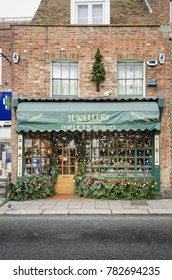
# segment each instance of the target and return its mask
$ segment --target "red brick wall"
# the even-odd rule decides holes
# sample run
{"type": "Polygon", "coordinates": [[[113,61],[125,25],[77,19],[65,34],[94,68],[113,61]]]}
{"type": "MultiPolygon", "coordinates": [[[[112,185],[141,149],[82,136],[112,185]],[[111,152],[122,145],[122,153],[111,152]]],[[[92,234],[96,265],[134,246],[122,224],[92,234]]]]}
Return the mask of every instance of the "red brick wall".
{"type": "MultiPolygon", "coordinates": [[[[145,64],[146,70],[146,85],[150,77],[157,79],[157,88],[152,88],[146,87],[146,96],[156,96],[159,92],[163,92],[165,96],[165,107],[163,115],[161,135],[161,188],[169,190],[172,182],[171,153],[171,137],[170,113],[172,105],[170,100],[171,84],[170,72],[171,70],[171,40],[170,42],[165,27],[163,30],[156,26],[148,27],[69,27],[48,27],[14,26],[12,31],[13,33],[13,51],[19,52],[20,60],[19,64],[13,64],[13,79],[12,92],[18,92],[20,96],[50,97],[50,82],[51,76],[50,63],[52,59],[65,58],[72,58],[79,61],[80,76],[79,83],[80,97],[103,96],[105,91],[111,91],[111,96],[116,96],[116,86],[117,60],[123,58],[140,58],[146,61],[150,59],[158,59],[158,55],[163,52],[166,56],[166,61],[164,65],[159,65],[151,68],[145,64]],[[95,88],[89,81],[90,73],[96,50],[99,47],[104,57],[104,63],[106,70],[106,81],[102,84],[100,93],[96,93],[95,88]]],[[[13,154],[13,179],[16,174],[16,144],[14,140],[12,144],[13,154]]],[[[15,126],[13,126],[13,135],[15,135],[15,126]]]]}
{"type": "MultiPolygon", "coordinates": [[[[89,81],[90,73],[96,50],[99,47],[104,57],[104,62],[107,74],[106,81],[102,84],[99,96],[103,95],[104,91],[111,90],[112,96],[116,96],[116,67],[118,58],[141,58],[146,61],[150,59],[158,59],[158,55],[162,52],[166,53],[167,48],[166,43],[162,35],[158,33],[158,27],[141,27],[140,30],[136,27],[87,27],[24,27],[14,27],[13,30],[13,51],[20,53],[20,63],[13,65],[13,91],[18,91],[21,95],[32,96],[50,96],[50,63],[52,59],[59,58],[71,58],[78,59],[80,71],[80,96],[95,96],[95,88],[89,81]]],[[[158,64],[158,66],[153,68],[146,66],[146,83],[151,76],[158,79],[158,87],[154,89],[147,87],[147,95],[156,95],[158,92],[165,91],[166,83],[164,80],[166,77],[166,68],[167,64],[163,65],[158,64]]]]}
{"type": "MultiPolygon", "coordinates": [[[[11,29],[9,25],[0,23],[0,48],[2,49],[2,53],[11,61],[12,60],[11,49],[11,44],[12,40],[11,33],[11,29]]],[[[2,85],[0,85],[0,91],[9,91],[11,88],[11,66],[8,60],[6,60],[3,56],[2,58],[2,85]]]]}

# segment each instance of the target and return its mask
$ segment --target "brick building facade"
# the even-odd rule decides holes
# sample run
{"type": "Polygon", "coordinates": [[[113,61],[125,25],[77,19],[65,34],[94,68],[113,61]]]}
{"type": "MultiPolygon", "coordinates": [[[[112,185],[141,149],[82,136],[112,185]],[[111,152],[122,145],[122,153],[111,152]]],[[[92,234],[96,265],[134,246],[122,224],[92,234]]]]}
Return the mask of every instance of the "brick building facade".
{"type": "Polygon", "coordinates": [[[11,29],[9,23],[4,22],[0,20],[0,182],[3,181],[11,170],[11,113],[11,105],[10,107],[11,99],[11,42],[12,44],[11,29]]]}
{"type": "Polygon", "coordinates": [[[3,73],[1,73],[1,78],[0,91],[7,91],[11,90],[11,49],[11,39],[12,41],[11,32],[11,28],[9,24],[7,23],[1,23],[0,21],[0,47],[2,55],[1,58],[1,66],[3,70],[3,73]]]}
{"type": "MultiPolygon", "coordinates": [[[[53,137],[57,138],[62,129],[66,136],[68,131],[80,129],[77,121],[74,128],[69,126],[63,130],[64,121],[61,121],[61,129],[56,130],[55,124],[50,128],[49,124],[39,122],[47,108],[57,105],[67,107],[74,115],[78,109],[77,101],[82,108],[86,124],[93,115],[94,110],[90,111],[88,116],[89,108],[101,105],[111,118],[110,104],[122,108],[120,118],[130,109],[130,115],[136,117],[134,121],[125,120],[126,129],[110,129],[110,135],[108,139],[105,135],[106,131],[102,131],[102,136],[87,136],[92,137],[87,149],[89,154],[88,172],[111,176],[155,176],[162,194],[169,197],[172,192],[172,154],[171,95],[172,86],[171,77],[172,43],[171,39],[172,29],[169,12],[170,0],[127,1],[129,0],[94,1],[97,9],[107,9],[110,3],[109,18],[103,18],[103,23],[81,23],[85,18],[83,4],[91,1],[78,1],[42,0],[40,5],[31,23],[27,24],[15,24],[11,25],[12,39],[11,47],[12,53],[17,52],[20,57],[19,63],[12,63],[12,87],[14,107],[12,121],[12,176],[13,180],[18,176],[23,176],[37,172],[46,172],[48,163],[46,153],[39,158],[39,165],[34,156],[26,153],[34,149],[34,140],[39,138],[36,134],[40,127],[42,143],[42,154],[45,144],[44,137],[53,137]],[[95,54],[98,47],[103,57],[103,61],[106,72],[106,80],[100,84],[100,92],[96,91],[95,86],[90,81],[90,77],[95,54]],[[108,148],[107,155],[101,155],[100,147],[105,137],[108,144],[114,139],[118,144],[118,148],[112,143],[112,147],[118,152],[117,156],[109,156],[112,149],[108,148]],[[68,78],[59,77],[58,71],[68,71],[72,67],[68,78]],[[72,87],[65,92],[66,80],[76,89],[73,94],[72,87]],[[95,146],[95,162],[93,163],[94,139],[99,140],[99,146],[95,146]],[[40,106],[36,116],[32,106],[40,106]],[[124,152],[119,145],[120,141],[125,142],[124,152]],[[154,112],[158,119],[153,115],[148,116],[146,111],[154,112]],[[71,5],[75,5],[72,16],[70,15],[71,5]],[[23,116],[28,107],[28,120],[23,116]],[[165,61],[159,60],[160,54],[165,57],[165,61]],[[139,122],[138,121],[139,108],[141,108],[141,114],[139,122]],[[150,123],[154,123],[156,127],[149,127],[150,123]],[[147,162],[151,159],[148,172],[147,162]],[[129,148],[130,137],[133,144],[129,148]],[[62,70],[65,64],[67,70],[62,70]],[[132,146],[134,150],[129,153],[132,146]],[[143,138],[145,143],[140,143],[143,138]],[[123,74],[118,74],[124,70],[123,74]],[[48,134],[43,136],[44,132],[48,134]]],[[[73,165],[67,166],[68,158],[63,155],[62,175],[72,175],[76,170],[73,165]],[[75,170],[71,172],[64,171],[65,166],[75,170]]],[[[92,127],[88,129],[84,129],[79,132],[89,134],[92,127]]],[[[97,126],[94,132],[98,134],[101,130],[101,126],[97,126]]],[[[59,155],[62,156],[63,146],[60,150],[59,155]]],[[[98,110],[96,117],[102,115],[98,110]]],[[[54,118],[61,119],[55,113],[54,118]]],[[[105,145],[102,151],[107,150],[105,145]]],[[[60,108],[66,118],[64,111],[60,108]]]]}

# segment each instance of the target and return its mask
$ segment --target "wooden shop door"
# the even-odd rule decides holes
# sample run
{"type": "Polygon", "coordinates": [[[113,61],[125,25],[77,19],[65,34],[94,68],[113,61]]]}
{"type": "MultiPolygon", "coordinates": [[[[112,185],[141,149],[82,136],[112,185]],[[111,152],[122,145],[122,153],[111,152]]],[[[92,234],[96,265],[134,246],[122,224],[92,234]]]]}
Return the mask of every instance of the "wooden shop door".
{"type": "Polygon", "coordinates": [[[73,141],[72,141],[68,144],[63,144],[59,145],[58,153],[59,155],[59,164],[58,177],[56,187],[56,193],[59,194],[74,194],[74,175],[76,171],[77,167],[76,162],[76,149],[73,141]]]}

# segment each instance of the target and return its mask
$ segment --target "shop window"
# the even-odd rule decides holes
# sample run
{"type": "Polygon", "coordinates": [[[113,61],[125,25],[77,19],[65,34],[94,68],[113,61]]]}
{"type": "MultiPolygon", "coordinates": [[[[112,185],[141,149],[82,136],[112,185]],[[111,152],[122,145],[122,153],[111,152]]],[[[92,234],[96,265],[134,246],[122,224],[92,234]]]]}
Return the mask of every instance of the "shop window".
{"type": "Polygon", "coordinates": [[[53,145],[51,140],[50,133],[45,132],[41,133],[42,132],[38,132],[36,133],[25,133],[24,136],[24,175],[27,176],[35,174],[36,175],[50,175],[51,173],[51,169],[53,153],[53,145]]]}
{"type": "Polygon", "coordinates": [[[115,177],[119,176],[138,177],[152,176],[153,174],[152,168],[153,160],[153,132],[134,132],[130,131],[128,132],[121,132],[103,133],[105,132],[98,133],[86,134],[86,169],[87,173],[93,176],[109,176],[115,177]]]}
{"type": "Polygon", "coordinates": [[[8,173],[11,172],[11,145],[10,140],[0,140],[0,177],[7,177],[8,173]]]}
{"type": "Polygon", "coordinates": [[[73,97],[74,96],[78,96],[78,63],[76,62],[55,62],[53,63],[52,64],[52,96],[63,96],[61,97],[69,96],[73,97]]]}
{"type": "Polygon", "coordinates": [[[71,24],[109,24],[110,22],[110,1],[108,0],[71,0],[71,24]]]}
{"type": "Polygon", "coordinates": [[[85,172],[90,176],[113,177],[123,176],[132,177],[153,177],[154,153],[154,133],[147,131],[110,132],[106,132],[81,132],[79,144],[75,145],[75,133],[67,133],[46,132],[24,133],[24,175],[27,176],[35,174],[38,175],[51,175],[52,171],[51,169],[54,158],[58,163],[58,174],[75,174],[77,168],[84,159],[85,165],[85,172]],[[78,154],[82,154],[81,162],[78,162],[78,154]]]}
{"type": "Polygon", "coordinates": [[[144,64],[141,62],[119,62],[117,65],[117,90],[118,96],[143,96],[144,94],[145,89],[144,88],[144,64]]]}

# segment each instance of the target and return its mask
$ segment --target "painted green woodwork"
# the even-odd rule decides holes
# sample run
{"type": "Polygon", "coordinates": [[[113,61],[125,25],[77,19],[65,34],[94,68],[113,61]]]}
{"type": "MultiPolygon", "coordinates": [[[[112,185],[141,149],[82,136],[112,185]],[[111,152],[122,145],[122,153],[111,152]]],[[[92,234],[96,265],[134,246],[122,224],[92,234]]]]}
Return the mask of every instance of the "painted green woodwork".
{"type": "Polygon", "coordinates": [[[80,101],[74,102],[70,101],[66,102],[28,102],[22,102],[18,104],[16,115],[17,120],[16,123],[16,128],[17,132],[26,131],[55,131],[57,132],[62,131],[66,132],[67,131],[96,131],[94,132],[103,131],[120,131],[124,130],[127,131],[131,130],[135,131],[140,130],[142,131],[147,130],[151,131],[155,130],[160,131],[160,113],[158,103],[153,101],[145,102],[147,101],[133,102],[135,101],[127,102],[97,102],[88,102],[80,101]]]}

